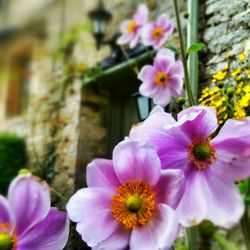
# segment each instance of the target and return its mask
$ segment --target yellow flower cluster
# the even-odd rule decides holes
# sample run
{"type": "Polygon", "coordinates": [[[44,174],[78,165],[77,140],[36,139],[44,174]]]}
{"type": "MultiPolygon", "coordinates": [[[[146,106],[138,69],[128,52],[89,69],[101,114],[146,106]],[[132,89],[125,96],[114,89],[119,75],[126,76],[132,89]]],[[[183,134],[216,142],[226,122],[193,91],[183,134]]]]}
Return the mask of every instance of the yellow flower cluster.
{"type": "Polygon", "coordinates": [[[237,76],[240,72],[241,74],[241,68],[238,68],[230,74],[233,76],[237,76]]]}
{"type": "Polygon", "coordinates": [[[212,75],[213,79],[212,81],[215,82],[218,80],[222,80],[225,79],[226,75],[227,75],[227,71],[221,71],[221,70],[216,73],[217,74],[212,75]]]}
{"type": "Polygon", "coordinates": [[[215,87],[211,89],[208,87],[204,88],[202,91],[201,98],[200,96],[199,102],[204,105],[209,106],[215,109],[216,111],[219,124],[221,124],[226,120],[228,116],[227,111],[227,106],[226,104],[227,96],[226,96],[222,93],[221,89],[216,86],[215,87]]]}
{"type": "Polygon", "coordinates": [[[246,54],[244,52],[240,54],[239,59],[240,61],[244,61],[246,57],[246,54]]]}
{"type": "Polygon", "coordinates": [[[250,60],[244,52],[237,56],[227,55],[227,64],[219,71],[212,75],[212,81],[213,83],[211,87],[207,87],[203,89],[199,101],[201,104],[209,106],[215,109],[217,113],[219,124],[223,124],[228,118],[241,119],[250,115],[250,60]],[[237,59],[232,63],[229,61],[237,59]]]}
{"type": "Polygon", "coordinates": [[[247,112],[247,108],[249,108],[250,106],[250,85],[247,85],[243,87],[242,90],[244,93],[238,101],[236,102],[234,116],[235,119],[241,119],[249,115],[247,112]]]}

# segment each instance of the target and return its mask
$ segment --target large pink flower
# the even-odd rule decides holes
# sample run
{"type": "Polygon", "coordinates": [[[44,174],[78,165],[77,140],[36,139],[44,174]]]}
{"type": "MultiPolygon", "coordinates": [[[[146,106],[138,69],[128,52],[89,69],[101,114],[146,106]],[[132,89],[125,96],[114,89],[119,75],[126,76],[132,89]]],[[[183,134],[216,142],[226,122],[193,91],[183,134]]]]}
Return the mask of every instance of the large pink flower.
{"type": "Polygon", "coordinates": [[[139,42],[140,38],[140,34],[142,27],[146,24],[148,17],[148,10],[146,5],[141,3],[138,7],[136,12],[131,20],[127,20],[123,22],[122,23],[120,28],[122,35],[118,38],[117,43],[121,45],[129,43],[130,47],[131,48],[135,47],[139,42]]]}
{"type": "Polygon", "coordinates": [[[29,174],[25,174],[14,179],[10,186],[7,199],[0,195],[0,249],[15,250],[62,250],[67,241],[69,232],[69,222],[66,213],[50,207],[50,197],[49,188],[46,183],[40,182],[42,181],[29,174]]]}
{"type": "Polygon", "coordinates": [[[138,78],[143,82],[139,89],[140,94],[147,97],[153,98],[153,102],[162,106],[166,106],[171,100],[171,97],[178,97],[182,95],[183,91],[183,79],[184,75],[182,62],[179,60],[175,61],[175,56],[173,52],[168,49],[161,49],[157,54],[154,60],[153,66],[149,65],[144,66],[139,73],[138,78]]]}
{"type": "Polygon", "coordinates": [[[183,175],[181,170],[161,170],[160,161],[154,149],[143,142],[130,140],[119,143],[115,148],[113,154],[113,160],[97,159],[88,165],[87,170],[87,180],[88,188],[84,188],[80,190],[72,196],[67,205],[67,210],[70,217],[77,225],[76,230],[81,234],[82,238],[91,247],[95,250],[120,250],[124,249],[139,250],[149,250],[168,249],[172,244],[177,235],[178,225],[174,209],[177,205],[181,196],[183,190],[182,185],[183,175]]]}
{"type": "Polygon", "coordinates": [[[154,22],[149,23],[144,26],[141,32],[142,42],[145,46],[152,46],[156,49],[158,49],[162,47],[166,42],[169,37],[172,33],[174,29],[174,27],[172,23],[169,19],[167,15],[163,14],[158,17],[156,21],[154,22]]]}
{"type": "Polygon", "coordinates": [[[178,114],[178,121],[176,122],[170,114],[166,113],[158,107],[143,124],[133,128],[131,132],[130,137],[134,139],[148,140],[154,145],[157,151],[164,169],[181,169],[185,172],[186,182],[184,194],[177,208],[178,216],[181,222],[185,226],[191,226],[199,223],[205,219],[210,220],[217,225],[227,228],[231,227],[238,222],[243,213],[244,207],[239,191],[234,182],[250,176],[250,158],[249,154],[250,144],[250,119],[240,120],[228,120],[221,129],[216,137],[212,138],[213,134],[217,129],[218,125],[215,111],[211,108],[203,106],[197,106],[185,110],[178,114]]]}

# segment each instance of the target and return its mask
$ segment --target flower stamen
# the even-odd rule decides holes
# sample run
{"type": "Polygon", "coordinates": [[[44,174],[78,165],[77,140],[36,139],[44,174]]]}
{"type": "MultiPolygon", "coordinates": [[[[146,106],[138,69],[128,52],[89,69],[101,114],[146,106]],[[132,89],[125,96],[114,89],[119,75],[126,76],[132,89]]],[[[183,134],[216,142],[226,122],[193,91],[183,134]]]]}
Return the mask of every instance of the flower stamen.
{"type": "Polygon", "coordinates": [[[164,87],[168,82],[168,78],[167,74],[163,71],[158,71],[160,72],[157,72],[154,78],[155,85],[156,84],[160,86],[160,87],[164,87]]]}
{"type": "Polygon", "coordinates": [[[151,186],[141,181],[129,181],[117,188],[117,194],[113,195],[112,200],[112,212],[115,219],[119,222],[123,224],[126,229],[132,229],[138,226],[143,226],[147,224],[151,218],[153,214],[155,207],[155,194],[152,190],[151,186]]]}
{"type": "Polygon", "coordinates": [[[197,140],[193,140],[193,142],[192,143],[188,145],[188,159],[192,162],[194,163],[195,168],[197,171],[204,170],[209,166],[211,165],[214,160],[216,160],[216,154],[214,146],[208,141],[210,140],[205,141],[197,140]]]}
{"type": "Polygon", "coordinates": [[[152,38],[157,40],[161,38],[162,38],[162,37],[164,33],[163,29],[160,27],[155,27],[152,32],[152,38]]]}
{"type": "Polygon", "coordinates": [[[130,34],[135,32],[137,27],[136,22],[133,20],[131,20],[128,25],[127,28],[127,32],[130,34]]]}
{"type": "Polygon", "coordinates": [[[3,250],[17,250],[17,233],[15,228],[11,225],[7,223],[3,223],[1,224],[0,225],[0,249],[3,250]]]}

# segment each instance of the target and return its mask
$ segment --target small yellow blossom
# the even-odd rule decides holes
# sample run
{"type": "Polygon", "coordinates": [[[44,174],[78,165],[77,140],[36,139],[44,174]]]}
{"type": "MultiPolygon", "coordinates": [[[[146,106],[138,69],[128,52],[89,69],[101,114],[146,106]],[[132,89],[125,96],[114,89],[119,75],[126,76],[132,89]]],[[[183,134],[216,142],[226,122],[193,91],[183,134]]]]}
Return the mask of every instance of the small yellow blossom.
{"type": "Polygon", "coordinates": [[[228,72],[224,72],[220,70],[215,74],[213,75],[213,79],[218,80],[222,80],[226,77],[227,73],[228,72]]]}
{"type": "Polygon", "coordinates": [[[228,70],[229,66],[230,65],[226,64],[223,69],[226,70],[228,70]]]}
{"type": "Polygon", "coordinates": [[[250,69],[246,69],[245,73],[246,72],[248,78],[250,79],[250,69]]]}
{"type": "Polygon", "coordinates": [[[239,68],[237,69],[231,73],[232,76],[236,76],[237,75],[241,72],[241,68],[239,68]]]}
{"type": "Polygon", "coordinates": [[[223,91],[219,88],[216,85],[215,87],[211,89],[207,87],[204,89],[202,91],[201,98],[200,96],[199,102],[204,105],[214,108],[216,111],[219,124],[222,124],[227,118],[227,107],[226,102],[228,97],[223,95],[223,91]]]}
{"type": "Polygon", "coordinates": [[[240,54],[239,59],[240,61],[244,61],[246,57],[245,53],[244,52],[240,54]]]}
{"type": "Polygon", "coordinates": [[[240,81],[241,80],[241,76],[239,75],[235,77],[236,81],[240,81]]]}

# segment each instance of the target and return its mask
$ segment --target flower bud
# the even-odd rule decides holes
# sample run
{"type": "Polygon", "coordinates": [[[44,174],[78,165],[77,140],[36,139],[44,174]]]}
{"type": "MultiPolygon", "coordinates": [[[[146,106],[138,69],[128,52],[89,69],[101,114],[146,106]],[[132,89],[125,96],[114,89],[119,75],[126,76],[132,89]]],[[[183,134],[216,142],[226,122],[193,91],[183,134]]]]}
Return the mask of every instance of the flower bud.
{"type": "Polygon", "coordinates": [[[215,230],[214,224],[210,221],[208,220],[204,220],[199,226],[199,232],[202,237],[207,238],[212,238],[214,234],[215,230]]]}
{"type": "Polygon", "coordinates": [[[182,96],[180,97],[176,100],[177,104],[179,107],[184,105],[186,100],[184,99],[186,98],[182,96]]]}
{"type": "Polygon", "coordinates": [[[231,87],[227,89],[226,94],[229,96],[227,97],[232,97],[233,96],[235,92],[234,88],[231,88],[231,87]]]}
{"type": "Polygon", "coordinates": [[[189,13],[188,12],[184,12],[183,15],[184,18],[187,19],[189,18],[189,13]]]}
{"type": "Polygon", "coordinates": [[[225,85],[225,83],[223,82],[219,82],[218,85],[218,86],[221,90],[225,85]]]}
{"type": "Polygon", "coordinates": [[[30,170],[25,168],[23,168],[19,170],[18,175],[22,175],[30,173],[30,170]]]}

